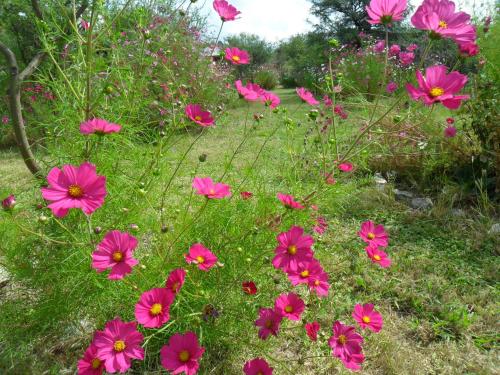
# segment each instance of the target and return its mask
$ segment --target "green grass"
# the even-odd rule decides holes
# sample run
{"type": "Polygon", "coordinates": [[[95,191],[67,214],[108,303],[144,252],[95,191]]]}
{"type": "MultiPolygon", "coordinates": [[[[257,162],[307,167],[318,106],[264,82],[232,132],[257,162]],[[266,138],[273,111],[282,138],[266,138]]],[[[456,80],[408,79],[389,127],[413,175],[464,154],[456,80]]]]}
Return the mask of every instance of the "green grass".
{"type": "MultiPolygon", "coordinates": [[[[0,215],[0,260],[13,276],[9,285],[0,290],[0,373],[14,374],[61,373],[73,368],[91,339],[93,331],[115,316],[133,321],[133,309],[142,291],[162,285],[170,269],[186,265],[182,256],[193,242],[201,242],[214,251],[223,265],[205,274],[189,266],[189,279],[172,309],[173,325],[161,332],[142,330],[149,341],[145,362],[135,362],[130,373],[160,373],[158,351],[173,333],[194,330],[206,348],[199,374],[240,374],[245,361],[257,356],[267,358],[278,374],[327,374],[348,373],[339,361],[332,358],[326,342],[336,318],[353,325],[350,315],[355,303],[374,302],[383,315],[385,324],[381,334],[366,334],[364,372],[368,374],[494,374],[498,366],[498,239],[488,235],[484,219],[467,214],[465,219],[438,212],[416,212],[395,201],[390,188],[380,192],[373,185],[370,175],[339,176],[337,185],[325,186],[320,175],[322,149],[315,141],[315,130],[305,118],[308,107],[299,103],[291,90],[278,90],[294,126],[287,126],[281,121],[282,114],[268,114],[257,124],[251,117],[263,110],[259,104],[234,108],[194,145],[168,192],[164,214],[170,231],[162,234],[159,209],[161,192],[181,156],[199,134],[176,134],[168,140],[160,154],[156,145],[137,146],[120,135],[100,143],[91,160],[108,179],[109,196],[104,206],[92,216],[92,225],[103,227],[102,235],[89,234],[82,213],[73,212],[58,225],[48,210],[34,208],[41,200],[37,187],[13,152],[0,155],[0,196],[13,192],[21,203],[13,218],[6,214],[0,215]],[[275,215],[284,211],[275,197],[278,191],[303,197],[316,190],[313,201],[329,222],[329,230],[315,243],[315,253],[330,276],[331,288],[329,299],[315,300],[302,288],[294,288],[308,303],[303,321],[318,320],[322,327],[318,343],[309,342],[301,323],[286,322],[278,337],[261,342],[253,325],[259,307],[271,307],[278,294],[293,290],[285,275],[271,266],[276,235],[294,224],[312,228],[311,210],[286,214],[278,225],[266,225],[275,215]],[[141,265],[123,282],[111,282],[90,268],[90,255],[96,242],[110,229],[127,230],[132,222],[140,227],[135,233],[141,243],[136,253],[141,265]],[[356,236],[361,222],[370,219],[385,225],[392,237],[388,250],[394,265],[386,271],[373,265],[364,255],[363,244],[356,236]],[[203,210],[203,199],[190,193],[192,176],[209,176],[217,180],[228,167],[223,181],[234,187],[234,199],[212,202],[203,210]],[[241,293],[241,281],[255,280],[260,292],[252,298],[241,293]],[[212,305],[221,313],[217,319],[200,319],[206,305],[212,305]],[[239,190],[253,191],[255,198],[245,202],[238,198],[239,190]],[[233,152],[244,138],[243,145],[229,167],[233,152]],[[150,158],[159,162],[148,171],[150,158]],[[204,163],[197,158],[204,153],[208,156],[204,163]],[[258,161],[253,162],[266,140],[258,161]],[[47,216],[47,222],[40,222],[40,216],[47,216]]],[[[62,144],[55,160],[43,156],[49,166],[82,160],[76,151],[84,141],[62,144]]],[[[355,119],[339,127],[340,138],[347,139],[358,132],[355,119]]]]}

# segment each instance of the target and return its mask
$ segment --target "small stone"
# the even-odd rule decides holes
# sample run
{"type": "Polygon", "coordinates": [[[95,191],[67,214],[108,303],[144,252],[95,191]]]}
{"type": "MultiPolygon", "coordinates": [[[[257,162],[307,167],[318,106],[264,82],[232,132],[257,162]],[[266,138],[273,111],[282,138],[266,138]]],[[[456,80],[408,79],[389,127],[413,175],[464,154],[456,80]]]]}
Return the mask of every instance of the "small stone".
{"type": "Polygon", "coordinates": [[[412,192],[396,189],[394,189],[394,193],[396,198],[396,200],[409,200],[413,198],[413,193],[410,193],[412,192]]]}
{"type": "Polygon", "coordinates": [[[433,203],[431,199],[429,198],[413,198],[411,201],[411,207],[415,209],[423,209],[421,210],[430,209],[432,206],[433,208],[433,203]]]}
{"type": "Polygon", "coordinates": [[[374,181],[378,190],[384,190],[387,183],[387,180],[383,178],[381,174],[377,173],[376,173],[374,177],[374,181]]]}
{"type": "Polygon", "coordinates": [[[0,288],[2,288],[6,286],[9,282],[10,280],[10,276],[7,270],[0,266],[0,288]]]}
{"type": "Polygon", "coordinates": [[[451,210],[451,212],[452,216],[459,217],[465,217],[465,213],[464,210],[460,209],[457,209],[455,208],[451,210]]]}
{"type": "Polygon", "coordinates": [[[493,224],[488,233],[491,234],[500,234],[500,223],[495,223],[497,224],[493,224]]]}

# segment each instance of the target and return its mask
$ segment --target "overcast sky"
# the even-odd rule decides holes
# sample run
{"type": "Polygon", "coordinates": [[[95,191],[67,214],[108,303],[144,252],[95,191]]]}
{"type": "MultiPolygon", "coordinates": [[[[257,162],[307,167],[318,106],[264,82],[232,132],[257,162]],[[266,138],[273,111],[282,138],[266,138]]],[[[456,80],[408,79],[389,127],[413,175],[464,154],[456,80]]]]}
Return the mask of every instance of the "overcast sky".
{"type": "MultiPolygon", "coordinates": [[[[311,30],[312,26],[308,23],[308,19],[314,21],[309,12],[310,8],[310,2],[306,0],[229,0],[229,2],[242,12],[239,20],[228,22],[224,25],[223,36],[244,32],[256,34],[271,42],[286,38],[293,35],[311,30]]],[[[196,5],[202,8],[203,14],[209,14],[209,22],[212,27],[212,30],[215,34],[220,24],[220,20],[212,7],[213,0],[198,0],[196,5]]],[[[455,0],[458,9],[471,13],[474,8],[475,4],[486,3],[492,4],[496,0],[455,0]]],[[[422,4],[422,0],[409,0],[414,5],[422,4]]]]}

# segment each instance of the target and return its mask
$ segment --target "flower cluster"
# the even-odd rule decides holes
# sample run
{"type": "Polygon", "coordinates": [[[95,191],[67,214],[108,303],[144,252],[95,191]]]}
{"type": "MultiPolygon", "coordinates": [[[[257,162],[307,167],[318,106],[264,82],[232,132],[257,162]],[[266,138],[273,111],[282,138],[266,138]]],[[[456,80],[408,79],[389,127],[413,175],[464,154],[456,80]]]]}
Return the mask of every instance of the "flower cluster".
{"type": "Polygon", "coordinates": [[[369,220],[361,224],[361,230],[358,232],[359,236],[367,245],[365,249],[366,253],[373,263],[379,264],[382,268],[386,268],[391,265],[391,261],[386,253],[381,249],[388,246],[388,235],[385,231],[383,225],[377,225],[372,221],[369,220]]]}
{"type": "Polygon", "coordinates": [[[272,109],[276,108],[281,102],[280,98],[275,94],[262,88],[257,84],[249,82],[244,86],[241,80],[235,81],[235,86],[240,96],[246,100],[252,102],[259,101],[270,107],[272,109]]]}

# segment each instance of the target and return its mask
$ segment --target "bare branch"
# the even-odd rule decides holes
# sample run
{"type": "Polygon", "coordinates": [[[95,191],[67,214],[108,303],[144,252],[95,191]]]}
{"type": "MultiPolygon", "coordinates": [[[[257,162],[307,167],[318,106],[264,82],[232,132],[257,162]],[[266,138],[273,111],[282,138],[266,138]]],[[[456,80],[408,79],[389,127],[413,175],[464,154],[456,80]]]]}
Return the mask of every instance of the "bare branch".
{"type": "Polygon", "coordinates": [[[18,146],[24,161],[26,165],[32,174],[40,178],[41,176],[41,170],[36,162],[26,135],[22,113],[20,88],[19,71],[17,60],[14,53],[4,44],[0,41],[0,51],[4,56],[7,62],[10,73],[9,90],[8,88],[9,105],[12,118],[12,124],[18,146]]]}
{"type": "Polygon", "coordinates": [[[42,51],[43,52],[40,52],[36,55],[34,57],[21,73],[19,74],[18,78],[20,82],[21,82],[28,78],[37,68],[46,56],[46,53],[42,51]]]}
{"type": "Polygon", "coordinates": [[[32,7],[35,14],[38,19],[43,20],[43,15],[41,11],[40,5],[38,0],[31,0],[32,7]]]}
{"type": "Polygon", "coordinates": [[[84,0],[77,11],[76,10],[75,16],[77,20],[83,13],[84,13],[88,6],[88,1],[86,0],[85,1],[84,0]]]}

